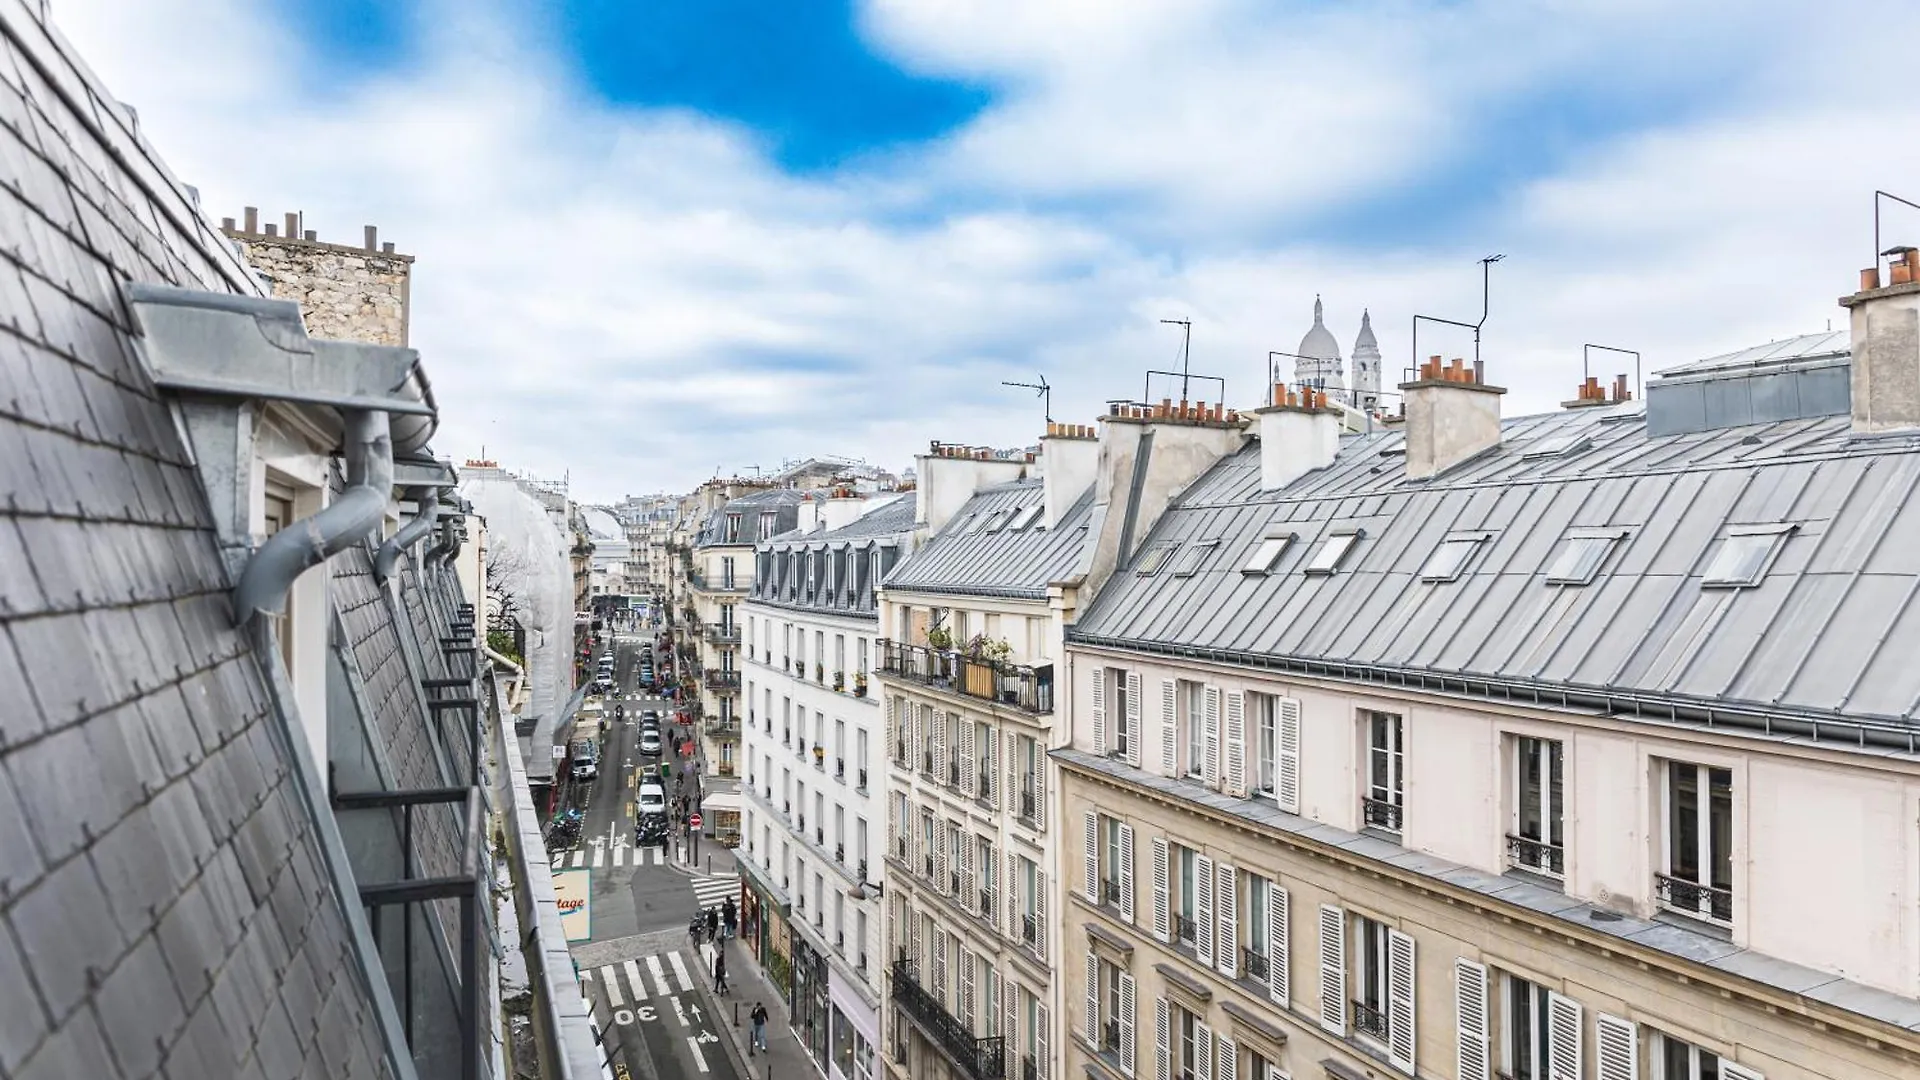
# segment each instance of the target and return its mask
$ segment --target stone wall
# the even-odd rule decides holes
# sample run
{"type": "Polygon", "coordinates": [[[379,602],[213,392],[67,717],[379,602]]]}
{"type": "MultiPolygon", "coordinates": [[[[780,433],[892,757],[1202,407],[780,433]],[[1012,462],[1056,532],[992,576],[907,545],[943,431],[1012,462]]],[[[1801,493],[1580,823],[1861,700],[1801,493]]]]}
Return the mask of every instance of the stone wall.
{"type": "Polygon", "coordinates": [[[243,258],[262,276],[274,296],[299,303],[310,336],[400,346],[408,345],[410,276],[413,256],[395,253],[391,242],[376,248],[376,231],[368,226],[364,247],[319,242],[312,231],[297,230],[298,215],[289,215],[287,234],[278,234],[274,225],[259,229],[256,212],[250,207],[242,225],[225,218],[222,231],[238,244],[243,258]]]}

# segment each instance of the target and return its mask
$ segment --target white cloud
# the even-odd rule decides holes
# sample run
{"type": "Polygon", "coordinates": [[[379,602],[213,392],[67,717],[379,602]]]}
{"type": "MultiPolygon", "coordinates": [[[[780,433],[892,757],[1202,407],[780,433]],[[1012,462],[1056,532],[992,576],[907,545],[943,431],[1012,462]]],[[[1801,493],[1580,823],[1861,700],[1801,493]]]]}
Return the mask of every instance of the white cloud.
{"type": "MultiPolygon", "coordinates": [[[[1248,0],[1167,3],[871,3],[862,16],[871,39],[913,69],[995,81],[1002,102],[943,144],[801,179],[771,166],[750,132],[681,111],[611,110],[590,100],[530,29],[477,5],[449,5],[420,20],[421,48],[401,69],[338,85],[260,5],[235,0],[58,0],[55,16],[217,218],[255,203],[268,220],[301,208],[324,238],[355,240],[364,221],[417,257],[413,327],[446,413],[440,452],[488,456],[575,482],[594,497],[689,485],[711,472],[817,452],[862,455],[897,466],[929,437],[1012,445],[1038,434],[1039,406],[998,381],[1047,373],[1059,419],[1087,419],[1104,399],[1139,393],[1140,371],[1169,365],[1178,341],[1157,319],[1192,314],[1195,370],[1228,376],[1236,404],[1256,400],[1267,349],[1295,349],[1318,291],[1344,348],[1370,305],[1392,377],[1409,362],[1410,315],[1478,316],[1477,256],[1500,249],[1486,354],[1514,412],[1549,407],[1572,387],[1583,340],[1645,348],[1650,367],[1820,327],[1868,254],[1868,192],[1915,174],[1914,110],[1862,74],[1888,71],[1919,17],[1887,4],[1875,36],[1802,5],[1392,3],[1278,8],[1248,0]],[[1545,160],[1549,172],[1487,193],[1466,243],[1462,224],[1419,243],[1290,239],[1330,211],[1387,196],[1418,201],[1425,176],[1468,170],[1504,118],[1577,93],[1637,97],[1677,109],[1545,160]]],[[[1467,342],[1434,335],[1431,351],[1462,352],[1467,342]]]]}

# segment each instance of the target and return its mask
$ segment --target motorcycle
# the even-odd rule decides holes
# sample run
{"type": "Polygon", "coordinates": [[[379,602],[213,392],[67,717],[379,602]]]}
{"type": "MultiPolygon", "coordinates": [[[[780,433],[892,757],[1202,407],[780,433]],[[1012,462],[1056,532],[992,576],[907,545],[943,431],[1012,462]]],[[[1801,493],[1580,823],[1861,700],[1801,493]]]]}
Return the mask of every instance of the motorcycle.
{"type": "Polygon", "coordinates": [[[570,848],[578,843],[583,827],[583,816],[578,809],[567,810],[550,823],[547,834],[547,845],[549,850],[570,848]]]}

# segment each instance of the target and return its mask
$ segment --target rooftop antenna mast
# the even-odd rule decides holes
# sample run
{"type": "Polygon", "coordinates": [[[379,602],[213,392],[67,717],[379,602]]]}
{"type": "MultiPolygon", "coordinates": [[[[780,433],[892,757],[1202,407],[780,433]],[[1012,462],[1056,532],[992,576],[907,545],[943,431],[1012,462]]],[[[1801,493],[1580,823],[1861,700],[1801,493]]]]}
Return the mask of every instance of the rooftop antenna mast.
{"type": "Polygon", "coordinates": [[[1477,322],[1472,324],[1433,316],[1415,314],[1412,321],[1412,365],[1408,372],[1410,378],[1418,372],[1420,364],[1420,352],[1418,344],[1418,328],[1422,320],[1473,330],[1474,336],[1474,359],[1477,365],[1480,360],[1481,332],[1489,314],[1490,288],[1490,269],[1492,264],[1504,260],[1505,254],[1494,254],[1478,260],[1483,270],[1483,301],[1482,314],[1477,322]]]}
{"type": "Polygon", "coordinates": [[[1190,396],[1188,391],[1191,333],[1191,320],[1179,318],[1158,320],[1162,324],[1177,325],[1183,328],[1181,400],[1187,400],[1190,396]]]}
{"type": "Polygon", "coordinates": [[[1002,380],[1001,385],[1012,387],[1034,389],[1043,400],[1043,411],[1045,415],[1045,423],[1051,425],[1050,393],[1051,389],[1043,373],[1037,376],[1039,381],[1035,383],[1028,383],[1002,380]]]}

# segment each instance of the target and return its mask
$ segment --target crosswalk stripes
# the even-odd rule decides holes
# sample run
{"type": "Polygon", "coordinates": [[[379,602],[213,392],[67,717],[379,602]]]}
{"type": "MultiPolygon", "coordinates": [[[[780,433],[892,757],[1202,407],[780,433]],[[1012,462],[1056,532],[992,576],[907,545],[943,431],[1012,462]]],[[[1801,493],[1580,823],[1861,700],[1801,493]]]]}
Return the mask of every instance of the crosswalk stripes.
{"type": "Polygon", "coordinates": [[[657,953],[646,957],[649,972],[653,977],[653,984],[658,995],[665,996],[673,993],[667,981],[665,969],[657,953]]]}
{"type": "Polygon", "coordinates": [[[550,856],[550,867],[555,870],[589,868],[617,868],[666,865],[672,860],[662,848],[655,846],[642,848],[613,847],[610,858],[605,847],[556,852],[550,856]]]}
{"type": "Polygon", "coordinates": [[[735,875],[728,877],[696,879],[692,887],[697,900],[701,907],[705,908],[720,904],[727,898],[737,896],[739,877],[735,875]]]}
{"type": "Polygon", "coordinates": [[[622,965],[636,1002],[644,1001],[649,997],[648,992],[637,961],[627,959],[622,965]]]}
{"type": "Polygon", "coordinates": [[[668,960],[680,985],[682,991],[692,990],[692,984],[687,970],[680,955],[677,951],[668,954],[668,960]]]}

